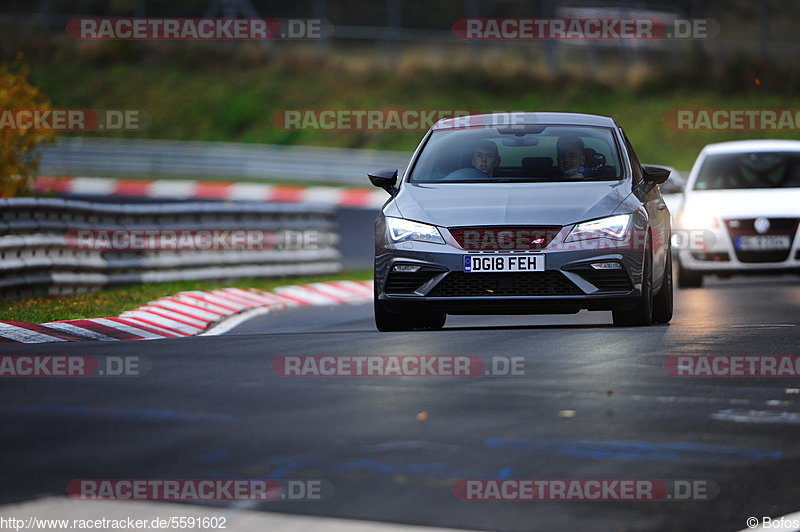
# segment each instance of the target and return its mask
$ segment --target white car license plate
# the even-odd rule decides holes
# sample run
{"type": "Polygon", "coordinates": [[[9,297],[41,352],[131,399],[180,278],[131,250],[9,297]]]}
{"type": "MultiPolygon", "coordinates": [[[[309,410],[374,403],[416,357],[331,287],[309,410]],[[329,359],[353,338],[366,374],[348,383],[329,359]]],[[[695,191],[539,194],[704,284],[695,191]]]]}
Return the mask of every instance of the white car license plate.
{"type": "Polygon", "coordinates": [[[737,249],[745,251],[770,250],[783,250],[791,248],[791,242],[789,236],[785,235],[756,235],[752,236],[741,236],[736,239],[736,245],[737,249]]]}
{"type": "Polygon", "coordinates": [[[545,256],[541,254],[483,254],[479,255],[464,255],[464,272],[471,273],[508,272],[527,272],[534,271],[539,272],[545,270],[545,256]]]}

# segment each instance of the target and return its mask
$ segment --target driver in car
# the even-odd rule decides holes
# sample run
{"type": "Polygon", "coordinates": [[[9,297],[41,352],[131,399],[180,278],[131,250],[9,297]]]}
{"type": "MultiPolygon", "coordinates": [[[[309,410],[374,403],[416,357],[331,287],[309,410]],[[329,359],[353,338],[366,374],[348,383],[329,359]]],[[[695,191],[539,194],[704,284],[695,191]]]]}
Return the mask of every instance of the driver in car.
{"type": "Polygon", "coordinates": [[[495,169],[499,164],[500,160],[498,148],[494,142],[488,140],[484,140],[479,142],[473,151],[472,160],[472,164],[475,169],[479,170],[488,176],[493,177],[495,169]]]}
{"type": "Polygon", "coordinates": [[[558,169],[562,173],[562,177],[568,179],[584,179],[586,170],[585,167],[585,147],[583,142],[578,136],[565,136],[559,138],[556,145],[558,169]]]}

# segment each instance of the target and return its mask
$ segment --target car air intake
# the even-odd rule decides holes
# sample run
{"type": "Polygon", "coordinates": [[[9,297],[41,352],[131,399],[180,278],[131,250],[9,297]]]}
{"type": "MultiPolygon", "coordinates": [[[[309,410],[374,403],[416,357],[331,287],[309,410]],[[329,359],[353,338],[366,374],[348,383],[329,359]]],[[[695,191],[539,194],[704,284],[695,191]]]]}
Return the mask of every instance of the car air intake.
{"type": "Polygon", "coordinates": [[[441,271],[435,270],[423,270],[415,272],[390,272],[384,290],[385,294],[412,294],[424,284],[441,271]]]}
{"type": "Polygon", "coordinates": [[[695,260],[704,261],[725,262],[730,261],[730,255],[726,252],[714,252],[696,251],[692,251],[691,254],[695,260]]]}
{"type": "Polygon", "coordinates": [[[613,270],[582,269],[575,272],[602,291],[614,291],[627,292],[633,289],[632,284],[627,272],[621,269],[613,270]]]}

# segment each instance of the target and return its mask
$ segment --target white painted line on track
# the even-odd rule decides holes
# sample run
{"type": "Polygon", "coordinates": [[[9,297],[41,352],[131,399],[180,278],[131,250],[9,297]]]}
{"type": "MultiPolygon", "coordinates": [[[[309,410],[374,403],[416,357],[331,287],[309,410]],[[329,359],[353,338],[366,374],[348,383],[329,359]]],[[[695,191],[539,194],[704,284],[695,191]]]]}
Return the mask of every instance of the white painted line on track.
{"type": "Polygon", "coordinates": [[[272,306],[274,307],[261,307],[248,310],[228,318],[204,332],[201,333],[197,336],[215,336],[224,334],[245,322],[253,318],[273,312],[278,307],[272,306]]]}
{"type": "Polygon", "coordinates": [[[726,409],[711,414],[711,419],[719,421],[724,421],[740,423],[767,424],[800,424],[800,412],[770,411],[754,410],[726,409]]]}

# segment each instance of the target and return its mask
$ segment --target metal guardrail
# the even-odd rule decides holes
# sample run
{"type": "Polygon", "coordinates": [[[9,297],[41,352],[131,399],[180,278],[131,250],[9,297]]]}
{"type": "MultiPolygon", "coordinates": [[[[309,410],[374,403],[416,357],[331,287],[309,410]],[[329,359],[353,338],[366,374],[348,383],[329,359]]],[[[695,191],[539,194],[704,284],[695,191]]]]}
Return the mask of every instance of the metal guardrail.
{"type": "Polygon", "coordinates": [[[110,285],[187,280],[223,280],[247,277],[269,277],[334,273],[341,270],[341,258],[336,246],[339,240],[332,208],[305,204],[232,204],[218,203],[134,204],[103,204],[61,199],[16,198],[0,200],[0,299],[25,297],[39,293],[62,294],[91,291],[110,285]],[[259,249],[204,250],[200,249],[161,249],[115,250],[85,249],[70,243],[69,235],[81,230],[104,231],[160,230],[166,231],[236,230],[267,231],[279,238],[298,232],[313,232],[315,241],[289,246],[263,246],[259,249]]]}
{"type": "Polygon", "coordinates": [[[280,146],[234,143],[133,139],[83,138],[61,138],[56,144],[42,148],[40,175],[156,177],[224,177],[325,182],[350,185],[365,185],[367,171],[382,168],[406,168],[411,153],[349,149],[280,146]]]}

